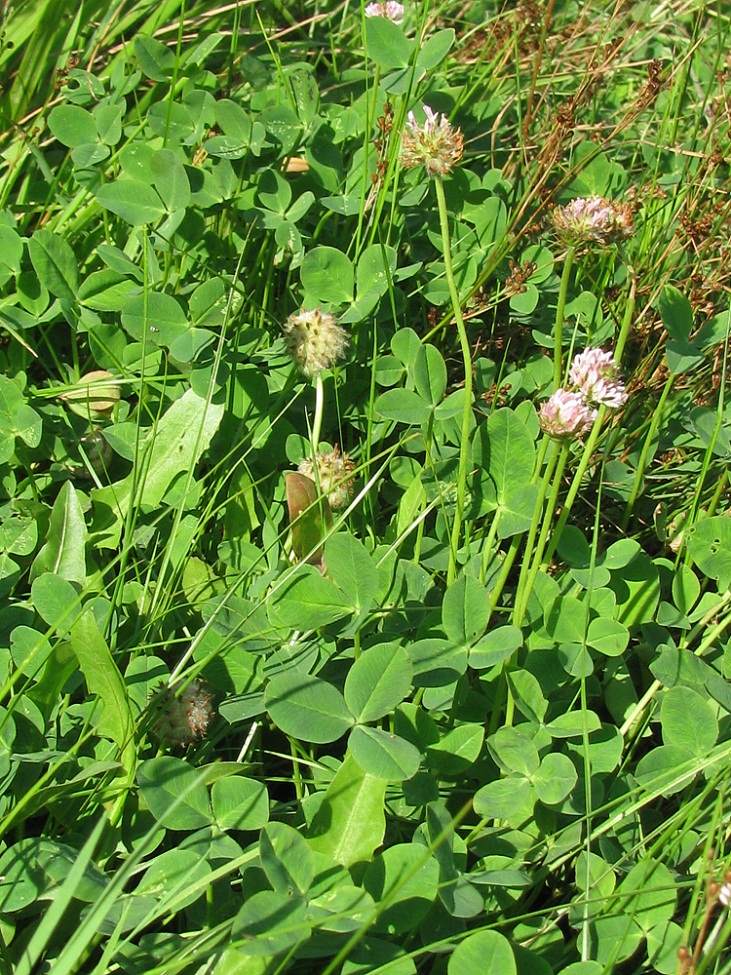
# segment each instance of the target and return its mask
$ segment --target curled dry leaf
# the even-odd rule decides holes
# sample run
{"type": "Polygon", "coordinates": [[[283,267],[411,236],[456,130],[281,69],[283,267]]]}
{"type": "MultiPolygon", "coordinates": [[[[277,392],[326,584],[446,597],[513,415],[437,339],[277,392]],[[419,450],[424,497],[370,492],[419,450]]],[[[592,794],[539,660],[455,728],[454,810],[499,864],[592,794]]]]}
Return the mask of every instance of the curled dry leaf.
{"type": "Polygon", "coordinates": [[[112,411],[120,398],[120,390],[114,376],[106,370],[94,370],[87,373],[79,379],[74,388],[60,394],[59,398],[68,403],[71,409],[79,415],[95,418],[99,418],[112,411]]]}

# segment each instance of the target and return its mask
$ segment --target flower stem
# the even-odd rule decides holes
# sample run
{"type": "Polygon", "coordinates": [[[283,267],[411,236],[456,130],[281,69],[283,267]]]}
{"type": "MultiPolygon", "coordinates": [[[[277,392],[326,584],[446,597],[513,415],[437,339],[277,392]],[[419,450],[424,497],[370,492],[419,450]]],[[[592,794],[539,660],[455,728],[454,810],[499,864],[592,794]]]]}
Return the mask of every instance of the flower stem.
{"type": "Polygon", "coordinates": [[[583,478],[593,455],[607,409],[605,406],[600,406],[589,436],[584,446],[581,458],[574,475],[558,521],[554,530],[550,543],[543,559],[543,565],[547,565],[551,560],[569,516],[580,487],[583,478]]]}
{"type": "Polygon", "coordinates": [[[442,240],[445,271],[456,325],[459,337],[464,369],[464,404],[462,416],[455,516],[452,528],[447,583],[453,582],[457,573],[457,555],[461,538],[463,513],[469,460],[469,439],[471,419],[473,390],[472,357],[452,266],[448,216],[446,198],[443,184],[440,179],[435,179],[435,183],[442,240]]]}
{"type": "Polygon", "coordinates": [[[569,282],[574,261],[575,251],[575,245],[568,245],[561,279],[556,311],[554,334],[554,388],[557,389],[561,387],[563,373],[562,364],[563,326],[565,308],[569,282]]]}
{"type": "Polygon", "coordinates": [[[324,411],[324,386],[321,373],[318,373],[315,380],[316,402],[315,411],[311,433],[311,441],[313,457],[313,462],[317,469],[317,460],[316,456],[318,451],[324,411]]]}
{"type": "Polygon", "coordinates": [[[520,628],[527,605],[528,597],[526,588],[532,562],[535,541],[539,531],[539,526],[542,517],[549,518],[549,512],[544,513],[544,503],[549,485],[552,481],[559,454],[557,443],[552,440],[547,458],[545,470],[542,477],[531,523],[527,536],[523,561],[516,590],[512,623],[520,628]]]}
{"type": "MultiPolygon", "coordinates": [[[[601,405],[584,448],[578,467],[575,472],[558,521],[542,562],[544,566],[550,562],[567,521],[581,484],[594,452],[607,411],[606,407],[601,405]]],[[[623,319],[615,347],[615,360],[619,363],[628,335],[634,313],[636,297],[636,277],[632,268],[628,266],[628,273],[631,279],[630,291],[623,319]]]]}
{"type": "Polygon", "coordinates": [[[544,514],[538,541],[535,547],[532,562],[526,577],[520,609],[521,621],[526,609],[529,595],[533,589],[537,575],[543,559],[543,555],[557,505],[563,474],[570,450],[567,444],[563,444],[552,477],[552,487],[547,506],[544,514]]]}

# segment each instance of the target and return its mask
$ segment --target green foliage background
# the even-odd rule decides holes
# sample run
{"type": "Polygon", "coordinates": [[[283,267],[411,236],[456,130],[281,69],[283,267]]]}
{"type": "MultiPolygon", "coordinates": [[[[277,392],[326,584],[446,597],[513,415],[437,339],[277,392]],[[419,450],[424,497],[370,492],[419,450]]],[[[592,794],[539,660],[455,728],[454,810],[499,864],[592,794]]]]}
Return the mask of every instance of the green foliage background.
{"type": "Polygon", "coordinates": [[[729,16],[720,4],[411,3],[400,26],[353,3],[61,2],[5,3],[0,48],[0,367],[0,962],[10,971],[68,973],[480,973],[721,972],[730,927],[717,893],[727,855],[726,771],[731,751],[729,412],[725,399],[729,324],[729,16]],[[625,408],[603,412],[584,442],[558,444],[541,433],[537,410],[579,349],[616,349],[630,394],[625,408]],[[400,133],[423,104],[446,114],[465,136],[464,161],[443,184],[445,209],[425,172],[398,164],[400,133]],[[631,205],[636,231],[623,245],[567,252],[550,225],[552,208],[594,194],[631,205]],[[347,360],[312,383],[293,367],[281,329],[300,308],[330,311],[351,336],[347,360]],[[292,478],[300,461],[337,446],[355,465],[346,508],[332,511],[316,481],[292,478]],[[473,384],[465,383],[460,308],[473,384]]]}

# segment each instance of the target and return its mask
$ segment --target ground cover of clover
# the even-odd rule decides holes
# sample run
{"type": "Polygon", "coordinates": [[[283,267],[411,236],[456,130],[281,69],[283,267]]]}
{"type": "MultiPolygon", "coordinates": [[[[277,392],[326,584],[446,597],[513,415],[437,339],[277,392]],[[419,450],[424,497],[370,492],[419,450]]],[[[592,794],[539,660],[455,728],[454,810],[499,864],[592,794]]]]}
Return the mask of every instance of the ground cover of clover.
{"type": "Polygon", "coordinates": [[[685,2],[355,3],[59,0],[2,6],[0,178],[0,970],[26,975],[279,975],[571,975],[728,973],[731,889],[727,778],[731,756],[731,623],[730,412],[728,404],[731,65],[728,5],[685,2]]]}

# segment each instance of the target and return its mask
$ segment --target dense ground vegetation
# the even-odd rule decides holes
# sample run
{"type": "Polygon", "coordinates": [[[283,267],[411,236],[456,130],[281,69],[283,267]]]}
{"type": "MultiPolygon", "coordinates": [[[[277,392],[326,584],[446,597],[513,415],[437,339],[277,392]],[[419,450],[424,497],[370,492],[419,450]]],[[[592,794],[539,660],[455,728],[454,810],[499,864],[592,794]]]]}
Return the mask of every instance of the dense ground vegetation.
{"type": "Polygon", "coordinates": [[[727,5],[699,2],[417,2],[376,11],[354,2],[212,3],[207,0],[7,0],[0,15],[0,521],[0,969],[30,973],[520,975],[729,972],[726,783],[731,752],[731,541],[728,404],[731,51],[727,5]]]}

